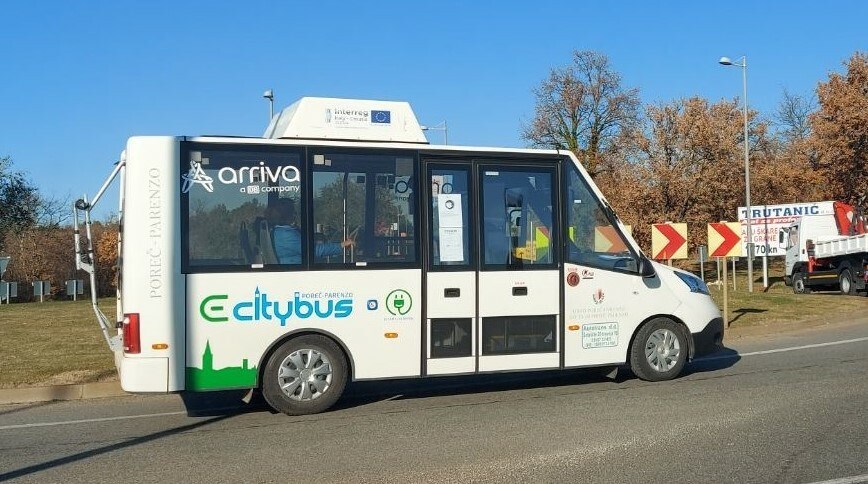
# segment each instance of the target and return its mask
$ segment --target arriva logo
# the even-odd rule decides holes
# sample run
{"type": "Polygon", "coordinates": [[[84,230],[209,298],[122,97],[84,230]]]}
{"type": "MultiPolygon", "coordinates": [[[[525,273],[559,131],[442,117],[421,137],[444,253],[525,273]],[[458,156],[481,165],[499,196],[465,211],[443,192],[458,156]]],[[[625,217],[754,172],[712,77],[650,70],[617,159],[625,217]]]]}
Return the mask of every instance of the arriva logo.
{"type": "MultiPolygon", "coordinates": [[[[300,172],[298,168],[290,165],[284,166],[266,166],[264,162],[259,162],[257,166],[239,167],[241,168],[223,167],[217,173],[217,180],[224,185],[255,185],[265,183],[276,184],[283,182],[295,184],[300,182],[300,172]]],[[[202,185],[207,192],[213,192],[214,179],[206,173],[199,162],[191,161],[189,172],[181,176],[183,181],[182,193],[188,193],[193,185],[202,185]]],[[[270,190],[262,191],[298,191],[299,186],[269,186],[270,190]]],[[[247,192],[246,187],[242,187],[241,192],[247,192]]]]}
{"type": "MultiPolygon", "coordinates": [[[[267,293],[261,293],[257,287],[252,301],[239,302],[233,305],[230,313],[235,320],[241,322],[252,322],[269,321],[275,319],[280,320],[280,326],[285,326],[290,318],[306,319],[314,316],[318,318],[345,318],[353,312],[353,298],[331,298],[309,299],[302,296],[300,292],[295,292],[293,299],[284,301],[270,300],[267,293]]],[[[217,323],[229,321],[227,306],[222,305],[224,301],[228,300],[229,296],[225,294],[214,294],[204,298],[200,304],[199,309],[200,315],[207,321],[217,323]]]]}

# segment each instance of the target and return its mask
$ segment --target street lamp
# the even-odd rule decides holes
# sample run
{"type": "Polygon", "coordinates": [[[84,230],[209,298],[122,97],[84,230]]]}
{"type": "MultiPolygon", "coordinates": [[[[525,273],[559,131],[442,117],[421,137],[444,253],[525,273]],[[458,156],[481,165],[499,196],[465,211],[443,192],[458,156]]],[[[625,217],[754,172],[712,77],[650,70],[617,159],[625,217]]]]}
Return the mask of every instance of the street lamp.
{"type": "Polygon", "coordinates": [[[735,63],[729,58],[724,56],[719,59],[720,65],[729,66],[741,67],[743,72],[743,106],[744,128],[744,154],[745,176],[745,194],[746,212],[745,216],[747,236],[748,284],[748,291],[753,293],[753,247],[751,223],[750,177],[748,135],[748,106],[747,101],[746,60],[746,56],[743,56],[740,63],[735,63]]]}
{"type": "Polygon", "coordinates": [[[271,89],[267,89],[263,94],[263,98],[265,98],[269,100],[269,123],[273,117],[273,109],[274,97],[273,90],[271,89]]]}
{"type": "Polygon", "coordinates": [[[444,133],[444,145],[448,145],[448,128],[447,123],[448,122],[444,121],[438,125],[432,126],[420,125],[420,127],[423,131],[436,130],[442,130],[444,133]]]}

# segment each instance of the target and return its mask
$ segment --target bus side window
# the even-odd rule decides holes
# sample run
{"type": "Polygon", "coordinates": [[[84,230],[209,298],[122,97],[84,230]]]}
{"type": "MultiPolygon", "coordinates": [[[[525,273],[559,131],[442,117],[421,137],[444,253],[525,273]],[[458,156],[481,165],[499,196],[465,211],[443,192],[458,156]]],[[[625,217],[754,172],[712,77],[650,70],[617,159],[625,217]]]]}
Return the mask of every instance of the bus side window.
{"type": "Polygon", "coordinates": [[[314,264],[335,264],[352,266],[382,263],[393,264],[418,263],[416,233],[415,160],[411,157],[367,152],[369,153],[314,153],[313,174],[313,225],[316,229],[314,236],[314,264]],[[337,243],[341,250],[333,250],[337,243]]]}

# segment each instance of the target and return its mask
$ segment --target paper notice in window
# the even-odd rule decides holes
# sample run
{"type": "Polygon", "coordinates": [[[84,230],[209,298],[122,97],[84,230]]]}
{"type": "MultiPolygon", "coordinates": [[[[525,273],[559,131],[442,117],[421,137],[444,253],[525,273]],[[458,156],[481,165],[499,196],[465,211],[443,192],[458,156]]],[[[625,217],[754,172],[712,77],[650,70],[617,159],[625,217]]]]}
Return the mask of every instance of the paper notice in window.
{"type": "Polygon", "coordinates": [[[438,204],[439,227],[458,228],[463,228],[463,219],[461,199],[461,194],[441,194],[437,196],[438,204]]]}
{"type": "Polygon", "coordinates": [[[441,194],[437,196],[438,216],[439,253],[441,262],[464,262],[463,231],[464,232],[461,194],[441,194]]]}
{"type": "Polygon", "coordinates": [[[439,253],[441,262],[464,262],[463,233],[463,228],[450,228],[441,226],[439,229],[439,253]]]}

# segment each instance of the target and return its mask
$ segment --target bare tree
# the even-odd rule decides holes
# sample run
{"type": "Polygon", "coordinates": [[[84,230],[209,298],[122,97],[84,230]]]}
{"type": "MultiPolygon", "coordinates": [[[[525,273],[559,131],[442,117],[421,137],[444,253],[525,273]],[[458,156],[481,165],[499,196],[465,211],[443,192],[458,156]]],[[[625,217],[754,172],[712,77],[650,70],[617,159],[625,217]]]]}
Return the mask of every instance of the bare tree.
{"type": "Polygon", "coordinates": [[[774,123],[777,127],[783,142],[790,143],[806,139],[811,131],[811,127],[809,117],[817,108],[816,98],[812,97],[806,97],[792,93],[784,89],[781,101],[772,117],[774,123]]]}
{"type": "Polygon", "coordinates": [[[640,104],[637,88],[628,89],[622,86],[621,76],[613,70],[606,55],[592,51],[574,51],[572,64],[566,67],[552,69],[548,78],[533,91],[536,101],[535,114],[531,123],[523,128],[522,137],[534,147],[567,149],[575,153],[592,176],[611,169],[604,161],[607,152],[616,148],[615,141],[623,133],[632,129],[637,123],[640,104]]]}
{"type": "Polygon", "coordinates": [[[72,205],[69,195],[65,197],[56,196],[44,197],[40,199],[36,209],[37,224],[46,227],[58,227],[68,222],[71,217],[72,205]]]}

